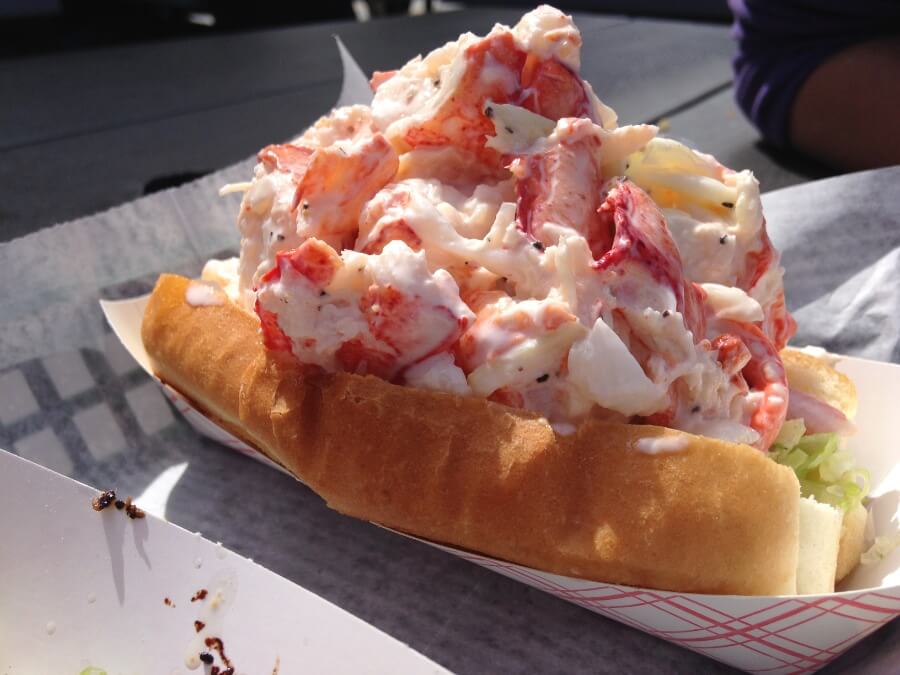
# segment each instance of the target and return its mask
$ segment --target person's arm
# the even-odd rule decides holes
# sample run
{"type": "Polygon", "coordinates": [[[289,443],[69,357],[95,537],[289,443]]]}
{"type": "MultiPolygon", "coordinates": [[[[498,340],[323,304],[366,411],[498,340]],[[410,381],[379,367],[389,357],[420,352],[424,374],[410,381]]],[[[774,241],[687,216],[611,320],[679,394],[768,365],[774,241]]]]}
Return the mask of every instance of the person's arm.
{"type": "Polygon", "coordinates": [[[893,126],[900,117],[900,3],[894,0],[728,0],[735,18],[733,29],[739,47],[734,63],[736,101],[768,142],[780,147],[793,147],[835,167],[852,170],[900,163],[900,138],[893,126]]]}
{"type": "Polygon", "coordinates": [[[799,90],[792,108],[790,120],[790,142],[797,148],[831,165],[849,169],[860,169],[900,164],[900,38],[895,37],[856,45],[846,48],[814,70],[799,90]]]}

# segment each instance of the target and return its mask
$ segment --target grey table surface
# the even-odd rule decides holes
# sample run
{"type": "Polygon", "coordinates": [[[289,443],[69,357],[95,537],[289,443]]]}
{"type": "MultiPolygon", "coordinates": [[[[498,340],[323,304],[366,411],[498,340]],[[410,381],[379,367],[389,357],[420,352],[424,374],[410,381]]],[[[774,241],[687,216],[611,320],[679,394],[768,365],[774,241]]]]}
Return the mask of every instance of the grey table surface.
{"type": "MultiPolygon", "coordinates": [[[[460,673],[573,672],[727,673],[731,669],[436,550],[334,512],[291,479],[200,437],[178,416],[112,337],[97,308],[98,297],[126,297],[148,289],[159,270],[196,274],[204,258],[238,243],[232,223],[236,202],[215,197],[216,176],[0,246],[0,285],[10,290],[27,278],[24,289],[0,297],[0,446],[95,486],[115,486],[122,494],[140,494],[164,469],[188,463],[168,501],[167,518],[219,541],[375,625],[452,670],[460,673]]],[[[341,67],[331,36],[338,33],[365,70],[389,68],[465,30],[485,32],[494,21],[514,22],[516,12],[485,10],[360,24],[334,24],[32,58],[0,64],[0,234],[7,239],[139,197],[150,180],[173,174],[208,171],[246,158],[264,144],[293,135],[326,109],[337,97],[341,67]]],[[[578,16],[585,42],[583,73],[625,122],[662,120],[669,133],[716,153],[727,164],[753,168],[767,187],[780,187],[809,179],[820,169],[784,165],[765,152],[729,98],[731,42],[726,28],[687,23],[578,16]]],[[[896,661],[896,621],[830,665],[827,672],[886,672],[896,661]]],[[[228,175],[246,174],[246,165],[228,175]]]]}
{"type": "MultiPolygon", "coordinates": [[[[243,159],[271,141],[288,138],[309,124],[336,100],[340,84],[340,64],[331,36],[339,35],[366,71],[391,68],[467,30],[486,32],[495,21],[515,22],[518,11],[482,9],[412,18],[392,18],[366,24],[336,23],[84,51],[0,61],[0,242],[142,196],[149,185],[185,175],[205,173],[243,159]]],[[[724,26],[579,14],[577,19],[584,36],[583,72],[603,100],[615,108],[624,123],[672,119],[680,122],[671,130],[703,148],[714,146],[743,168],[754,169],[766,191],[828,173],[822,169],[788,166],[759,150],[757,134],[738,113],[724,123],[709,114],[703,104],[711,96],[729,102],[733,43],[724,26]]]]}

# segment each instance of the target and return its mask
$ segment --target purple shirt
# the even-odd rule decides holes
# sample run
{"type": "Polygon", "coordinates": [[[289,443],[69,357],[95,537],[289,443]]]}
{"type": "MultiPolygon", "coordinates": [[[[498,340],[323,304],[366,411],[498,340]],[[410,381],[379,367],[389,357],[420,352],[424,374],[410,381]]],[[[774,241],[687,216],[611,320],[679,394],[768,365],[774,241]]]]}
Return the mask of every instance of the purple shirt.
{"type": "Polygon", "coordinates": [[[849,46],[880,37],[900,34],[900,0],[727,0],[735,18],[733,33],[738,42],[738,53],[734,60],[735,92],[738,104],[767,140],[783,147],[789,144],[789,128],[791,108],[798,91],[806,80],[822,63],[849,46]]]}

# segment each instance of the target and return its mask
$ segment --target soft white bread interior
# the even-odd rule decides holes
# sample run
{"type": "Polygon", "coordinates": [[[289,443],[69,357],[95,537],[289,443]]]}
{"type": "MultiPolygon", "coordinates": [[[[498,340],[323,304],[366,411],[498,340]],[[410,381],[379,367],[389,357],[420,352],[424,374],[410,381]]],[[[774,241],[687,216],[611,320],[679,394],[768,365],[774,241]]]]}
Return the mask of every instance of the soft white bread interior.
{"type": "Polygon", "coordinates": [[[869,513],[863,505],[859,504],[845,514],[843,518],[836,572],[835,578],[837,583],[844,579],[857,565],[865,548],[865,532],[869,513]]]}
{"type": "Polygon", "coordinates": [[[689,592],[761,595],[794,593],[796,587],[799,485],[792,471],[751,448],[658,427],[587,422],[572,436],[557,436],[542,417],[478,399],[394,385],[378,378],[308,371],[267,351],[260,342],[257,320],[231,303],[193,307],[185,301],[188,279],[164,274],[148,304],[142,329],[143,340],[158,375],[229,429],[282,464],[339,511],[433,540],[560,574],[631,585],[689,592]],[[666,444],[675,451],[652,454],[640,451],[638,440],[665,436],[679,439],[666,444]]]}
{"type": "MultiPolygon", "coordinates": [[[[834,585],[846,577],[859,562],[865,543],[865,527],[869,512],[860,504],[845,513],[827,505],[803,500],[800,512],[800,567],[798,571],[798,593],[822,593],[832,591],[834,585]],[[833,575],[825,567],[831,565],[831,548],[836,550],[833,575]],[[840,528],[835,532],[833,526],[834,517],[839,517],[840,528]]],[[[857,409],[857,392],[853,381],[846,375],[834,369],[824,360],[796,349],[786,348],[781,353],[790,387],[825,402],[841,411],[849,419],[854,419],[857,409]]]]}
{"type": "Polygon", "coordinates": [[[841,509],[817,502],[811,497],[800,499],[800,527],[797,590],[797,594],[819,594],[832,592],[836,584],[846,577],[858,564],[865,545],[865,529],[868,516],[867,510],[860,504],[845,513],[841,509]]]}
{"type": "Polygon", "coordinates": [[[800,533],[797,581],[797,594],[815,594],[832,592],[834,588],[839,546],[843,516],[841,510],[807,497],[800,500],[799,518],[800,522],[800,533]]]}

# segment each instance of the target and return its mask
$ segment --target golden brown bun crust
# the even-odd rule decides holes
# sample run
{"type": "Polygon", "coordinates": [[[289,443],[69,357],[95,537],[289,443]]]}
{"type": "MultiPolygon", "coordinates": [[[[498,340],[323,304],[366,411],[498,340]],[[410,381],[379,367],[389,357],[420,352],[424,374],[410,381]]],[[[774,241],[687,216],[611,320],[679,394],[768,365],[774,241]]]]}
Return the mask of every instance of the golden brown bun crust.
{"type": "Polygon", "coordinates": [[[851,421],[855,416],[857,408],[857,393],[853,381],[846,375],[834,369],[824,361],[811,355],[792,348],[785,348],[781,353],[790,387],[827,403],[843,412],[851,421]]]}
{"type": "Polygon", "coordinates": [[[260,349],[247,349],[247,336],[257,334],[258,326],[256,318],[231,306],[227,312],[221,311],[222,307],[194,308],[186,303],[184,297],[188,280],[172,275],[162,275],[146,308],[142,328],[142,339],[158,375],[233,433],[262,449],[270,447],[273,441],[270,430],[257,419],[254,424],[244,425],[240,413],[244,385],[242,375],[259,370],[257,362],[264,359],[260,349]]]}
{"type": "Polygon", "coordinates": [[[184,301],[188,279],[162,276],[149,303],[143,326],[144,343],[159,375],[295,474],[339,511],[437,541],[560,574],[645,587],[707,593],[770,594],[791,593],[797,564],[799,485],[793,473],[753,449],[657,427],[588,422],[571,436],[560,437],[538,416],[473,398],[397,386],[376,378],[345,374],[312,374],[272,356],[262,347],[254,319],[232,304],[193,308],[184,301]],[[678,436],[686,439],[683,451],[652,455],[635,450],[635,441],[648,436],[678,436]]]}

